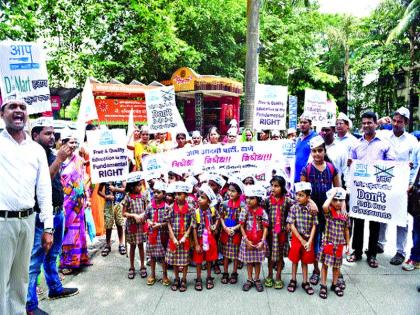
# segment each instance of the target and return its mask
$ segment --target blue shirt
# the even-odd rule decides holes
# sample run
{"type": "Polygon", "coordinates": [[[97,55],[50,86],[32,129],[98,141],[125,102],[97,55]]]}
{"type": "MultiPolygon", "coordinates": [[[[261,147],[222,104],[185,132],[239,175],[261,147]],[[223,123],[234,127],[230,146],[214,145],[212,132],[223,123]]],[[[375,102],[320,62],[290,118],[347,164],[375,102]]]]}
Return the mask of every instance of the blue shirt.
{"type": "Polygon", "coordinates": [[[364,161],[387,160],[396,160],[396,155],[389,142],[385,140],[381,140],[380,138],[376,136],[371,141],[367,141],[364,137],[360,138],[359,141],[352,150],[351,155],[351,159],[363,160],[364,161]]]}
{"type": "Polygon", "coordinates": [[[295,177],[294,181],[296,182],[300,182],[300,174],[303,167],[307,164],[310,153],[311,152],[309,142],[313,137],[317,135],[315,131],[311,131],[305,138],[299,137],[296,144],[296,150],[295,171],[295,177]]]}

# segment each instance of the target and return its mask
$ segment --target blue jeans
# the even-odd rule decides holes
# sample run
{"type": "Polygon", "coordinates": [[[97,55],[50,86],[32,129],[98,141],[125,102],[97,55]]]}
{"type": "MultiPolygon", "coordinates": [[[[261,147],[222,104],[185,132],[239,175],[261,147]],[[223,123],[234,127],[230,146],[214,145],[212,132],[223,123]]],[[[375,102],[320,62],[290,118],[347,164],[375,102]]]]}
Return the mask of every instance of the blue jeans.
{"type": "Polygon", "coordinates": [[[37,279],[40,273],[41,265],[43,266],[46,281],[50,293],[55,294],[61,293],[63,289],[61,281],[59,277],[56,263],[58,255],[60,254],[64,232],[64,213],[62,211],[54,216],[54,240],[51,248],[46,255],[42,245],[42,236],[44,228],[44,224],[39,220],[39,214],[36,215],[34,244],[31,255],[31,259],[29,269],[29,284],[26,308],[28,311],[32,311],[38,308],[38,301],[36,291],[37,283],[37,279]]]}
{"type": "Polygon", "coordinates": [[[412,231],[413,247],[412,246],[411,252],[410,259],[416,262],[420,262],[420,216],[417,216],[413,218],[413,227],[412,231]]]}

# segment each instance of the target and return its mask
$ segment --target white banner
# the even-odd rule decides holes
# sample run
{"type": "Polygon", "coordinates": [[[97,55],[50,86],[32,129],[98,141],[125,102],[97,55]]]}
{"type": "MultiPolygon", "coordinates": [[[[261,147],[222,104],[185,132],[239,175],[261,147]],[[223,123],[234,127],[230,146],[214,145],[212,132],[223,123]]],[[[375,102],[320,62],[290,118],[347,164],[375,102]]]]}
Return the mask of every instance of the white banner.
{"type": "Polygon", "coordinates": [[[176,106],[174,87],[172,86],[167,86],[147,91],[145,95],[148,125],[151,133],[172,132],[172,133],[181,132],[187,133],[184,123],[176,106]]]}
{"type": "Polygon", "coordinates": [[[311,89],[305,89],[304,112],[309,115],[312,119],[312,125],[317,126],[322,125],[327,119],[327,109],[326,105],[327,101],[327,93],[324,91],[315,90],[311,89]]]}
{"type": "Polygon", "coordinates": [[[121,180],[125,180],[127,178],[128,170],[128,160],[126,144],[126,134],[124,129],[102,130],[98,129],[96,130],[87,131],[87,136],[89,151],[92,183],[98,183],[121,180]]]}
{"type": "Polygon", "coordinates": [[[271,179],[271,173],[273,169],[280,170],[287,180],[291,181],[293,174],[295,154],[295,145],[293,141],[287,140],[281,140],[277,141],[251,142],[231,144],[205,145],[184,149],[173,150],[169,153],[162,153],[145,156],[142,161],[143,171],[158,171],[165,173],[171,170],[179,174],[188,173],[198,173],[202,171],[207,171],[222,172],[227,175],[234,174],[248,174],[259,175],[259,180],[267,180],[271,179]]]}
{"type": "Polygon", "coordinates": [[[286,129],[286,118],[288,93],[287,86],[257,84],[255,90],[255,107],[253,123],[253,128],[257,130],[282,130],[286,129]]]}
{"type": "Polygon", "coordinates": [[[51,111],[50,91],[48,84],[48,75],[43,50],[41,45],[36,43],[25,42],[4,41],[0,43],[0,88],[3,101],[13,98],[24,99],[28,105],[28,114],[33,114],[47,111],[51,111]]]}
{"type": "Polygon", "coordinates": [[[409,181],[409,168],[408,163],[404,162],[390,161],[375,161],[366,163],[356,160],[354,160],[350,168],[350,216],[379,222],[395,224],[401,226],[406,226],[407,222],[407,192],[409,181]]]}

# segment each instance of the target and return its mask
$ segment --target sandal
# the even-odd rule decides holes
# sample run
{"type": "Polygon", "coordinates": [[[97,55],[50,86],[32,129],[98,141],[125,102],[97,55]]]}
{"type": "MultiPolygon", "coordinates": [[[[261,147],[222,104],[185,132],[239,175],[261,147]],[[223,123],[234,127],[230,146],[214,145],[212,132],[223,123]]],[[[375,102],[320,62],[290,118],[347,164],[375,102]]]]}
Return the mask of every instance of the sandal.
{"type": "Polygon", "coordinates": [[[259,279],[255,281],[255,285],[257,292],[263,292],[264,290],[264,286],[262,284],[261,279],[260,281],[259,279]]]}
{"type": "Polygon", "coordinates": [[[338,297],[342,297],[344,294],[344,292],[339,286],[332,284],[330,289],[335,292],[335,293],[338,297]]]}
{"type": "Polygon", "coordinates": [[[147,269],[145,267],[141,267],[143,268],[140,268],[140,274],[141,278],[146,278],[147,276],[147,269]]]}
{"type": "Polygon", "coordinates": [[[310,286],[309,282],[305,282],[307,283],[302,283],[302,287],[308,295],[313,295],[314,293],[314,289],[310,286]]]}
{"type": "Polygon", "coordinates": [[[161,280],[163,286],[169,286],[171,284],[171,280],[170,282],[169,278],[165,278],[161,280]]]}
{"type": "Polygon", "coordinates": [[[214,278],[212,277],[207,277],[206,280],[206,288],[209,290],[214,288],[214,278]]]}
{"type": "Polygon", "coordinates": [[[316,285],[319,283],[320,279],[320,274],[315,272],[314,271],[310,278],[309,282],[311,283],[309,284],[316,285]]]}
{"type": "Polygon", "coordinates": [[[128,279],[132,280],[133,279],[135,278],[135,270],[134,268],[130,268],[128,274],[128,279]]]}
{"type": "Polygon", "coordinates": [[[155,284],[156,280],[157,279],[151,276],[147,279],[147,285],[148,285],[150,286],[155,284]]]}
{"type": "Polygon", "coordinates": [[[222,273],[221,283],[224,284],[228,284],[229,282],[229,273],[222,273]]]}
{"type": "Polygon", "coordinates": [[[108,256],[111,251],[111,247],[110,245],[106,245],[102,251],[101,250],[101,255],[104,257],[108,256]]]}
{"type": "Polygon", "coordinates": [[[287,290],[292,293],[296,291],[296,280],[291,279],[288,285],[287,290]]]}
{"type": "Polygon", "coordinates": [[[276,280],[274,283],[274,289],[283,289],[284,287],[284,282],[281,280],[276,280]]]}
{"type": "Polygon", "coordinates": [[[218,266],[217,261],[214,266],[214,271],[216,275],[221,274],[221,271],[219,265],[218,266]]]}
{"type": "Polygon", "coordinates": [[[342,278],[342,274],[337,280],[337,285],[344,291],[346,287],[346,283],[343,277],[342,278]]]}
{"type": "Polygon", "coordinates": [[[120,244],[118,249],[120,254],[123,255],[124,255],[128,252],[126,252],[126,248],[125,245],[121,244],[120,244]]]}
{"type": "Polygon", "coordinates": [[[373,268],[378,268],[378,262],[376,258],[377,257],[371,256],[367,258],[367,262],[370,267],[373,268]]]}
{"type": "Polygon", "coordinates": [[[186,279],[182,279],[181,282],[179,289],[180,292],[185,292],[187,290],[187,286],[186,279]]]}
{"type": "Polygon", "coordinates": [[[322,285],[321,283],[320,287],[319,296],[323,299],[327,299],[327,295],[328,295],[327,291],[327,287],[326,285],[322,285]]]}
{"type": "Polygon", "coordinates": [[[242,290],[246,292],[250,290],[254,284],[253,281],[249,280],[248,280],[243,284],[242,289],[242,290]]]}
{"type": "Polygon", "coordinates": [[[238,268],[240,271],[243,267],[243,263],[244,262],[240,261],[238,263],[238,268]]]}
{"type": "Polygon", "coordinates": [[[361,260],[362,258],[362,256],[354,252],[348,257],[346,258],[347,262],[353,263],[361,260]]]}
{"type": "Polygon", "coordinates": [[[264,282],[264,286],[268,288],[269,288],[273,287],[274,283],[273,279],[270,277],[266,277],[268,278],[265,278],[264,282]]]}
{"type": "Polygon", "coordinates": [[[61,273],[64,275],[68,275],[72,274],[74,270],[73,269],[63,268],[65,269],[61,269],[61,273]]]}
{"type": "Polygon", "coordinates": [[[231,284],[236,284],[238,281],[238,274],[237,272],[233,272],[231,275],[229,282],[231,284]]]}
{"type": "Polygon", "coordinates": [[[180,286],[180,279],[175,278],[173,281],[173,282],[171,286],[171,290],[173,291],[177,291],[180,286]]]}
{"type": "Polygon", "coordinates": [[[203,287],[202,286],[202,280],[201,278],[199,279],[195,279],[195,287],[194,287],[196,291],[202,291],[203,287]]]}

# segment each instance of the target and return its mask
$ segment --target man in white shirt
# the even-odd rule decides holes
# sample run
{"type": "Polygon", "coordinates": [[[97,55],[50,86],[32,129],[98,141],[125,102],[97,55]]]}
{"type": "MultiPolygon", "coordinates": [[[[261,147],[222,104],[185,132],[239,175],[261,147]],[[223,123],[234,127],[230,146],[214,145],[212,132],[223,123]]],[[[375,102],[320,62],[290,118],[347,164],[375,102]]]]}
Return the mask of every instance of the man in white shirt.
{"type": "Polygon", "coordinates": [[[348,153],[350,153],[351,149],[358,143],[357,138],[350,133],[350,131],[352,127],[352,122],[348,117],[347,115],[341,112],[340,112],[336,120],[336,141],[346,147],[348,153]]]}
{"type": "MultiPolygon", "coordinates": [[[[410,162],[410,156],[418,144],[417,139],[412,135],[405,131],[405,127],[408,125],[410,114],[409,110],[404,107],[400,107],[394,114],[392,118],[388,117],[385,117],[378,120],[378,124],[383,124],[392,123],[392,130],[384,130],[378,131],[378,136],[383,139],[389,141],[396,154],[396,160],[410,162]]],[[[394,257],[390,261],[391,264],[396,265],[400,265],[404,262],[406,255],[405,247],[406,247],[408,229],[408,225],[402,227],[397,225],[397,236],[396,241],[397,251],[394,257]]],[[[386,236],[387,224],[381,223],[378,245],[378,253],[383,252],[386,241],[386,236]]]]}
{"type": "Polygon", "coordinates": [[[43,147],[31,140],[29,135],[25,133],[24,128],[28,118],[26,102],[14,99],[12,100],[5,100],[1,106],[0,114],[5,124],[5,128],[0,134],[0,173],[2,177],[0,195],[0,314],[26,314],[25,310],[29,276],[29,262],[34,239],[35,217],[33,208],[35,204],[35,192],[41,212],[39,216],[44,225],[44,232],[42,236],[42,244],[47,252],[53,243],[53,216],[51,183],[47,159],[43,147]]]}

